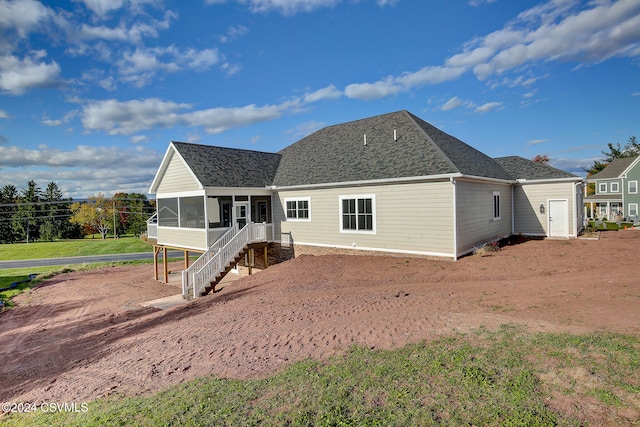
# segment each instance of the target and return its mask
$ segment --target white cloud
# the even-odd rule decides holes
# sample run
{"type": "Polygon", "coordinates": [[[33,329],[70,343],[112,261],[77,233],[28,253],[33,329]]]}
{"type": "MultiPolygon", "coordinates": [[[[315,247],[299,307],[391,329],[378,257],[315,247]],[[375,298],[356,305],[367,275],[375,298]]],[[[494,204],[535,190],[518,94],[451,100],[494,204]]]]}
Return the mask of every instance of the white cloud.
{"type": "Polygon", "coordinates": [[[144,135],[138,135],[131,138],[131,142],[135,144],[142,143],[148,141],[148,137],[144,135]]]}
{"type": "Polygon", "coordinates": [[[157,73],[161,71],[172,73],[184,69],[190,69],[198,71],[206,70],[220,61],[220,56],[216,49],[209,49],[199,50],[193,49],[181,50],[174,46],[165,47],[147,48],[146,49],[138,48],[132,52],[125,52],[121,60],[117,63],[122,80],[133,84],[140,87],[150,83],[157,73]]]}
{"type": "Polygon", "coordinates": [[[122,0],[82,0],[86,7],[93,11],[95,13],[99,15],[103,15],[108,13],[114,10],[120,9],[125,1],[122,0]]]}
{"type": "Polygon", "coordinates": [[[140,145],[131,148],[78,146],[70,150],[60,150],[43,144],[36,149],[27,149],[14,146],[0,146],[0,182],[12,184],[19,188],[32,179],[38,183],[55,181],[66,196],[83,197],[100,192],[111,194],[117,191],[146,193],[162,158],[162,154],[140,145]],[[37,165],[37,169],[28,167],[37,165]],[[90,163],[84,160],[91,159],[90,163]]]}
{"type": "Polygon", "coordinates": [[[372,100],[394,95],[399,93],[403,90],[402,86],[397,83],[393,77],[389,77],[385,79],[374,83],[361,83],[351,84],[346,87],[344,92],[347,97],[364,100],[372,100]]]}
{"type": "Polygon", "coordinates": [[[119,101],[114,99],[98,101],[90,101],[84,105],[80,114],[85,132],[105,132],[112,135],[130,135],[137,132],[159,128],[168,128],[176,126],[201,127],[209,134],[220,133],[232,128],[244,126],[277,118],[285,114],[294,114],[299,112],[305,105],[325,99],[332,99],[340,94],[333,86],[329,86],[301,97],[290,99],[279,104],[259,106],[253,104],[240,107],[232,107],[226,108],[220,107],[191,111],[193,105],[152,98],[139,100],[119,101]]]}
{"type": "Polygon", "coordinates": [[[43,51],[33,51],[31,57],[27,57],[22,60],[12,55],[8,55],[0,56],[0,90],[13,95],[20,95],[29,90],[35,88],[43,88],[52,87],[60,85],[59,75],[61,70],[58,64],[54,61],[48,64],[40,60],[47,54],[43,51]]]}
{"type": "Polygon", "coordinates": [[[340,92],[334,85],[330,85],[326,87],[305,95],[303,99],[305,103],[310,103],[322,100],[331,99],[336,99],[342,96],[342,92],[340,92]]]}
{"type": "Polygon", "coordinates": [[[469,102],[461,99],[456,96],[455,96],[443,104],[440,108],[443,111],[447,111],[452,110],[455,108],[461,107],[467,105],[469,105],[469,102]]]}
{"type": "Polygon", "coordinates": [[[60,120],[55,120],[47,119],[43,119],[42,122],[45,125],[54,127],[62,125],[64,123],[60,120]]]}
{"type": "Polygon", "coordinates": [[[462,53],[453,56],[445,61],[449,65],[472,67],[474,72],[479,79],[485,79],[493,74],[500,74],[524,65],[540,61],[575,61],[600,62],[615,56],[622,57],[636,55],[639,45],[637,41],[640,37],[640,3],[636,0],[621,0],[616,2],[603,1],[588,9],[575,10],[582,5],[572,1],[552,1],[526,11],[521,14],[505,28],[470,42],[462,53]]]}
{"type": "Polygon", "coordinates": [[[501,102],[490,102],[484,104],[477,107],[474,111],[478,113],[483,114],[488,112],[502,109],[505,105],[501,102]]]}
{"type": "Polygon", "coordinates": [[[237,26],[232,26],[228,28],[226,34],[218,36],[218,40],[222,43],[228,43],[236,40],[240,37],[248,33],[249,29],[241,24],[237,26]]]}
{"type": "Polygon", "coordinates": [[[3,110],[0,110],[0,119],[9,119],[9,115],[3,110]]]}
{"type": "Polygon", "coordinates": [[[248,5],[251,11],[255,13],[262,13],[266,12],[277,11],[286,16],[291,16],[303,12],[310,12],[319,8],[333,7],[342,1],[340,0],[239,0],[240,3],[248,5]]]}
{"type": "Polygon", "coordinates": [[[397,77],[389,76],[377,82],[371,83],[357,83],[348,85],[345,89],[345,95],[350,98],[369,100],[381,98],[398,94],[409,90],[415,87],[419,87],[428,84],[435,84],[457,79],[465,72],[465,68],[449,67],[441,67],[427,66],[415,72],[406,72],[397,77]]]}
{"type": "Polygon", "coordinates": [[[547,139],[537,139],[535,140],[531,140],[526,142],[526,144],[527,146],[536,145],[549,142],[549,140],[547,139]]]}
{"type": "Polygon", "coordinates": [[[15,30],[18,36],[22,38],[26,37],[32,30],[36,29],[41,22],[50,16],[50,10],[39,2],[34,0],[18,0],[14,1],[4,1],[0,2],[0,29],[7,30],[15,30]]]}

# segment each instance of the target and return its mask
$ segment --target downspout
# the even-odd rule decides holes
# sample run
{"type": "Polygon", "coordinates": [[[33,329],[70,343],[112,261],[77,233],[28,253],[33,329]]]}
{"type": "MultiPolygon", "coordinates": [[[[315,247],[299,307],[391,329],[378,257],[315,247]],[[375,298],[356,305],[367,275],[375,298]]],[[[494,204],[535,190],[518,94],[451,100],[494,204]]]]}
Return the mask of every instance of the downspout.
{"type": "Polygon", "coordinates": [[[458,218],[457,211],[457,189],[456,182],[454,177],[450,177],[450,182],[453,186],[453,227],[454,257],[454,261],[457,261],[458,257],[458,225],[457,216],[458,218]]]}
{"type": "Polygon", "coordinates": [[[511,185],[511,235],[515,235],[515,192],[514,185],[511,185]]]}

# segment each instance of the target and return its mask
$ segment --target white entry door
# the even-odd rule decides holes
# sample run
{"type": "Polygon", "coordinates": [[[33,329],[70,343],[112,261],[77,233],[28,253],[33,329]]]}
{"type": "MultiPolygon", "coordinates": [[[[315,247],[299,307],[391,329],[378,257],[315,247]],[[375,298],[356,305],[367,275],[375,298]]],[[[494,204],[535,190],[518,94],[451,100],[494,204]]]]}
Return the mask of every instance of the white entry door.
{"type": "Polygon", "coordinates": [[[240,230],[249,222],[249,202],[235,202],[235,222],[237,222],[240,230]]]}
{"type": "Polygon", "coordinates": [[[566,237],[569,235],[568,222],[568,202],[565,200],[549,200],[549,219],[548,217],[549,224],[549,237],[566,237]]]}

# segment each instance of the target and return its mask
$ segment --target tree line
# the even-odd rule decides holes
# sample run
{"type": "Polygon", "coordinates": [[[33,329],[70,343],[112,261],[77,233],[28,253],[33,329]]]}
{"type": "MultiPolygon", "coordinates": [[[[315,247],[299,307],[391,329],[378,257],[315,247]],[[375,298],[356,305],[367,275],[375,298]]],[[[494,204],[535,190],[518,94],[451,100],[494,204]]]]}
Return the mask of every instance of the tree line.
{"type": "Polygon", "coordinates": [[[85,200],[75,201],[71,198],[65,198],[55,182],[50,182],[43,191],[34,180],[30,180],[25,188],[19,190],[13,185],[0,186],[0,243],[8,243],[42,241],[79,238],[99,233],[104,240],[109,233],[115,237],[126,234],[140,235],[146,231],[146,220],[155,212],[155,202],[147,199],[146,195],[139,193],[117,193],[109,198],[100,193],[85,200]]]}

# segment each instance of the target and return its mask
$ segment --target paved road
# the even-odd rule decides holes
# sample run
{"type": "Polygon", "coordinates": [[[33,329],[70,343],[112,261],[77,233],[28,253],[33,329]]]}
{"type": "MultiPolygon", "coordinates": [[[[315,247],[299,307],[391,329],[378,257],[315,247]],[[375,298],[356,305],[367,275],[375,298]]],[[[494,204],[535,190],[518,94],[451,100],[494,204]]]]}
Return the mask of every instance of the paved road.
{"type": "MultiPolygon", "coordinates": [[[[50,258],[30,260],[18,260],[0,261],[0,269],[7,268],[24,268],[44,266],[53,266],[79,264],[108,262],[121,261],[144,260],[153,260],[153,252],[144,252],[142,253],[119,254],[109,255],[79,256],[73,257],[50,258]]],[[[181,251],[168,251],[168,258],[182,258],[185,254],[181,251]]],[[[162,253],[159,253],[159,260],[162,260],[162,253]]]]}

